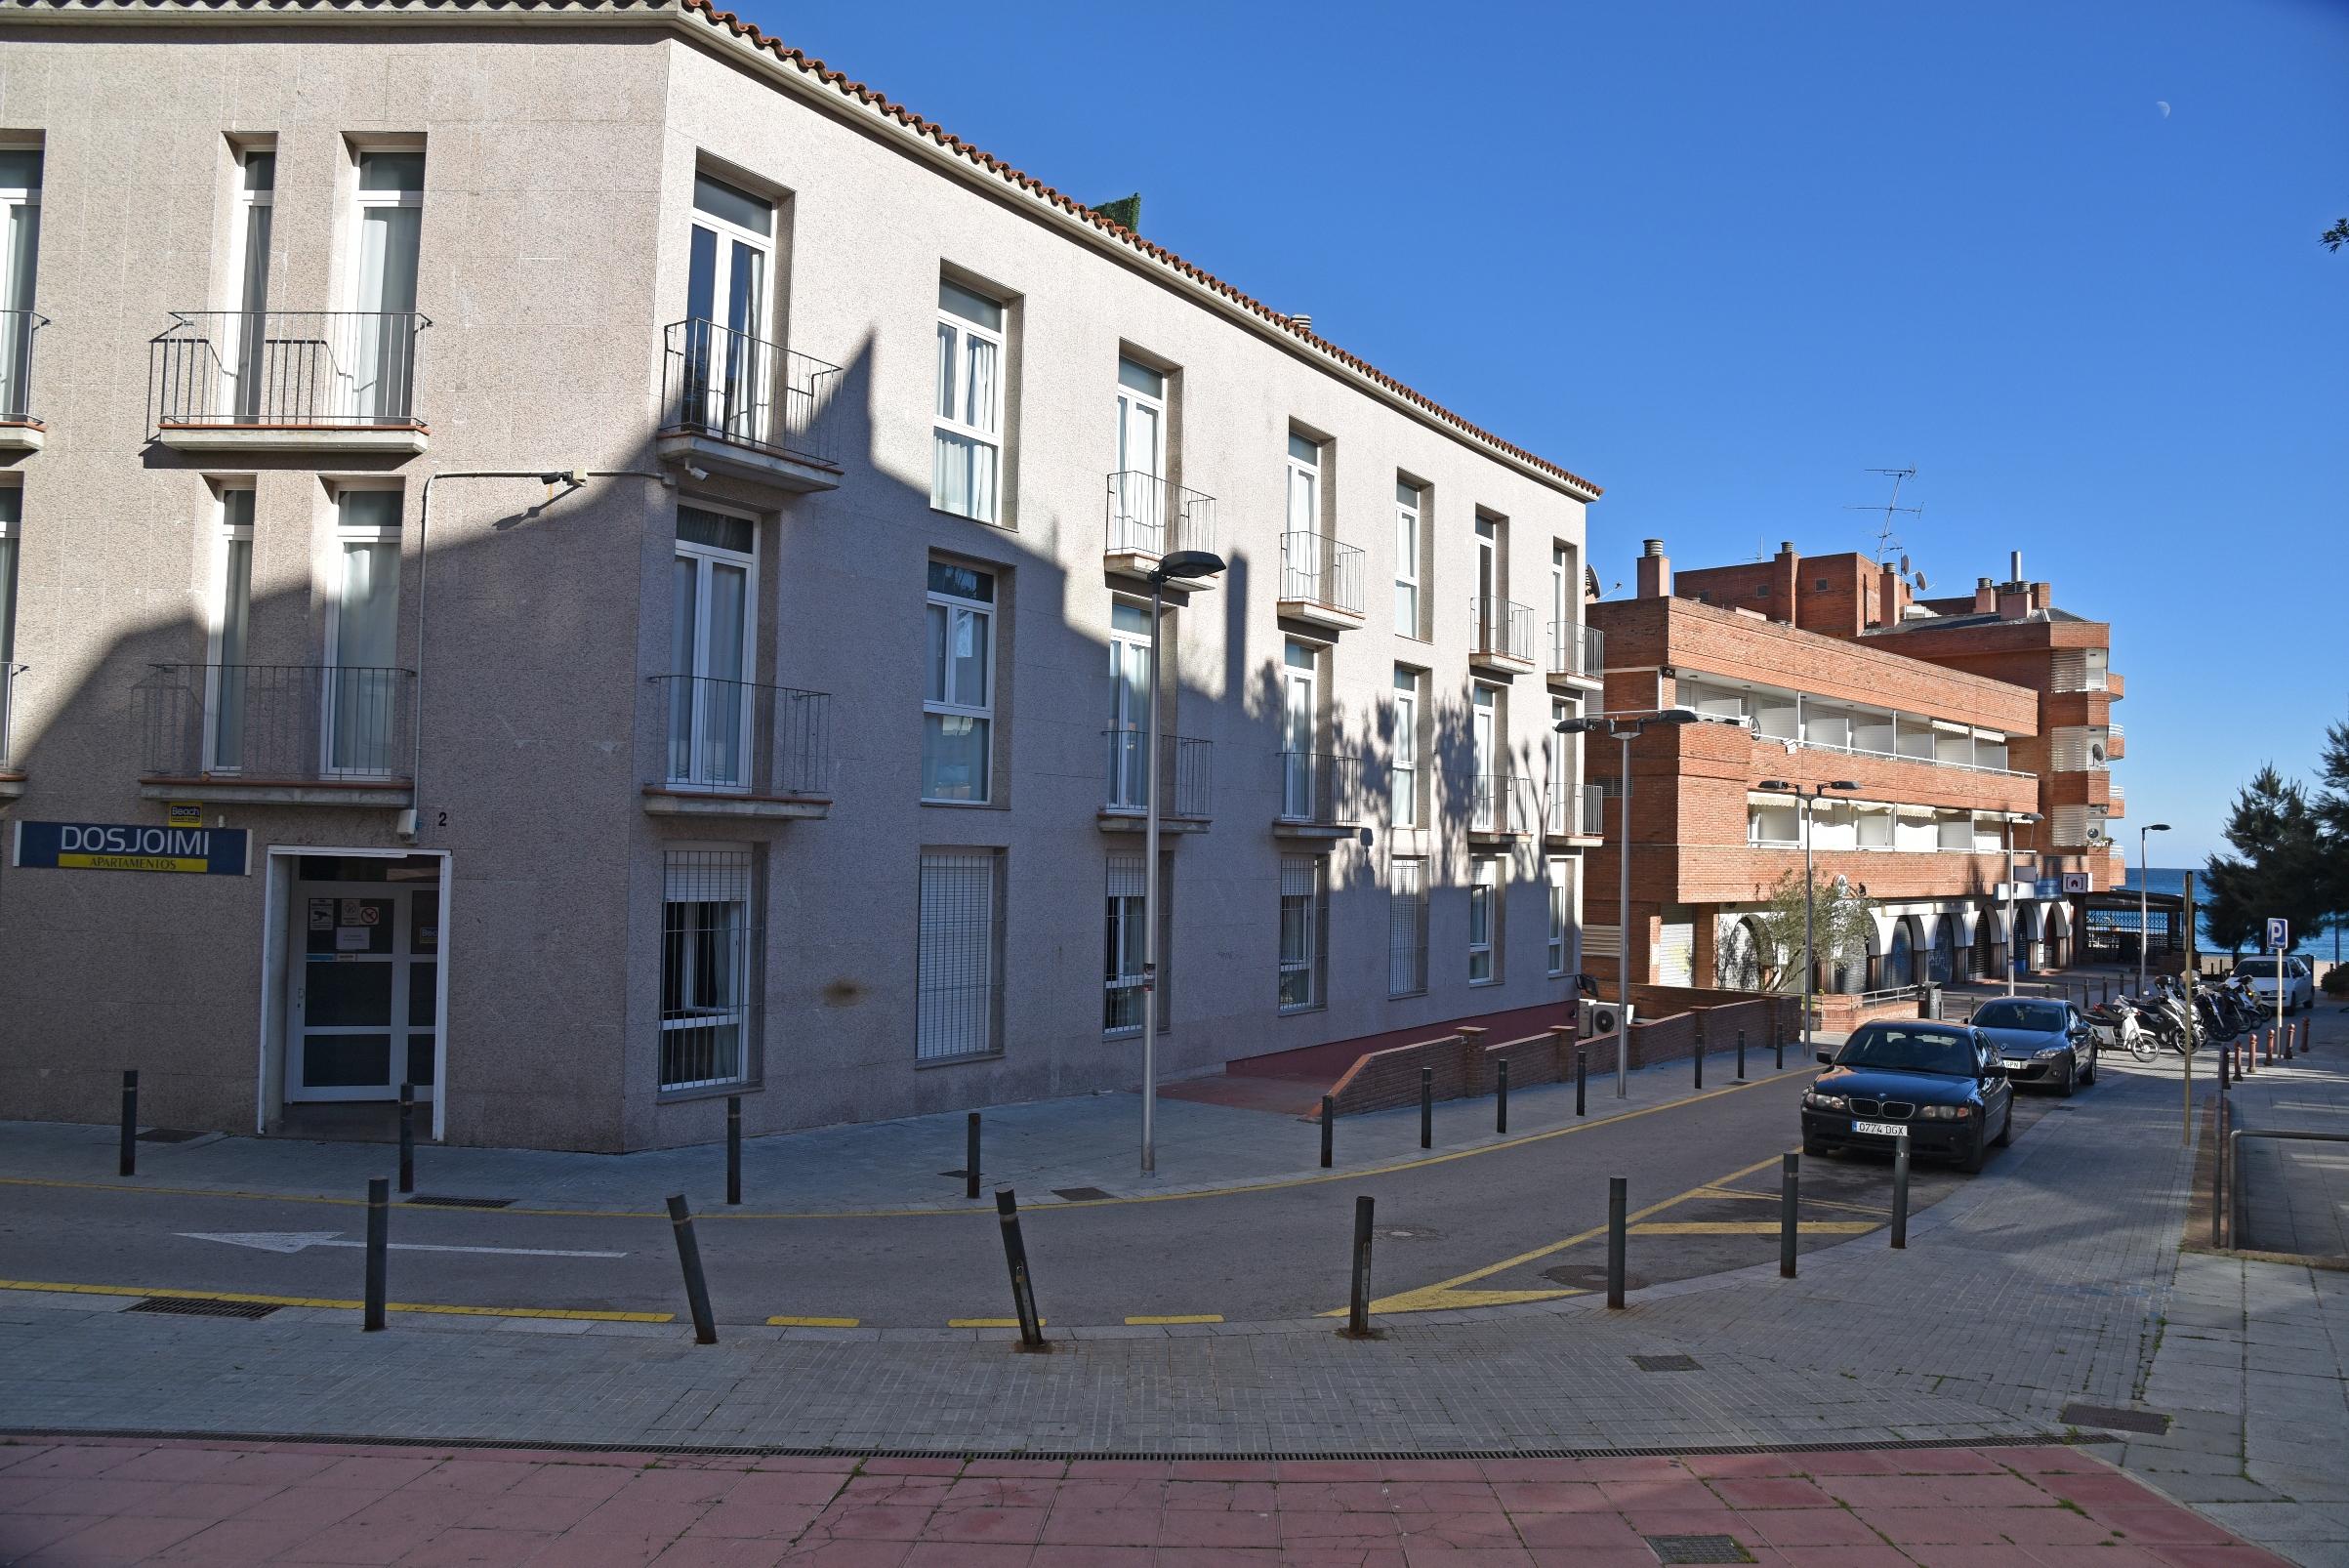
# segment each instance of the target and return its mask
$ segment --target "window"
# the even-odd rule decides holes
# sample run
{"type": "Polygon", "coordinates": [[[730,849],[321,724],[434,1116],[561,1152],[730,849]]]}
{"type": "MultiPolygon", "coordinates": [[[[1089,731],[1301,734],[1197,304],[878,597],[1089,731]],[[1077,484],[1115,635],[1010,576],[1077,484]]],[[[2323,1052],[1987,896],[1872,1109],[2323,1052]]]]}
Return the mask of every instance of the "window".
{"type": "Polygon", "coordinates": [[[239,420],[250,424],[260,419],[267,369],[265,351],[269,335],[261,317],[268,309],[273,201],[275,151],[273,145],[243,148],[237,155],[236,216],[231,230],[230,273],[236,298],[236,314],[229,319],[224,357],[234,385],[232,405],[239,420]]]}
{"type": "Polygon", "coordinates": [[[1577,572],[1573,547],[1553,542],[1550,570],[1551,670],[1583,675],[1594,673],[1583,667],[1576,603],[1577,572]]]}
{"type": "MultiPolygon", "coordinates": [[[[1143,855],[1128,852],[1109,855],[1105,906],[1104,1032],[1111,1035],[1138,1033],[1142,1026],[1146,909],[1143,855]]],[[[1157,973],[1157,1027],[1162,1034],[1169,1029],[1171,1013],[1170,969],[1168,962],[1173,856],[1162,851],[1159,882],[1160,923],[1157,973]]]]}
{"type": "Polygon", "coordinates": [[[1308,1011],[1325,1006],[1327,899],[1326,866],[1319,856],[1286,854],[1280,858],[1280,913],[1278,985],[1279,1011],[1286,1012],[1308,1011]]]}
{"type": "Polygon", "coordinates": [[[1290,820],[1314,821],[1316,807],[1334,805],[1325,795],[1314,750],[1318,724],[1318,658],[1316,649],[1296,640],[1285,640],[1282,674],[1283,817],[1290,820]]]}
{"type": "Polygon", "coordinates": [[[219,493],[218,578],[209,631],[207,710],[212,717],[206,730],[207,753],[204,765],[208,772],[233,773],[242,767],[247,687],[249,680],[249,632],[255,490],[248,486],[224,486],[219,493]]]}
{"type": "Polygon", "coordinates": [[[14,485],[0,485],[0,762],[10,758],[10,713],[15,673],[14,623],[16,609],[17,564],[21,516],[21,489],[14,485]]]}
{"type": "Polygon", "coordinates": [[[1424,859],[1397,857],[1389,865],[1390,996],[1401,997],[1423,994],[1427,987],[1427,888],[1424,859]]]}
{"type": "Polygon", "coordinates": [[[1493,984],[1500,978],[1498,931],[1500,921],[1500,884],[1498,859],[1482,858],[1472,861],[1469,890],[1468,972],[1470,985],[1493,984]]]}
{"type": "Polygon", "coordinates": [[[1419,775],[1420,672],[1398,665],[1393,676],[1393,719],[1390,826],[1397,829],[1412,828],[1419,825],[1419,775]]]}
{"type": "Polygon", "coordinates": [[[408,422],[411,410],[421,214],[425,165],[423,147],[361,150],[358,155],[356,310],[350,392],[355,400],[354,416],[361,423],[395,424],[408,422]]]}
{"type": "Polygon", "coordinates": [[[922,852],[920,864],[917,973],[917,1060],[931,1060],[995,1052],[996,1003],[1001,970],[1001,930],[998,909],[1001,853],[991,849],[946,849],[922,852]]]}
{"type": "Polygon", "coordinates": [[[1567,974],[1574,958],[1572,932],[1575,922],[1574,897],[1574,859],[1554,856],[1546,862],[1548,916],[1546,963],[1548,975],[1555,977],[1567,974]]]}
{"type": "Polygon", "coordinates": [[[1400,635],[1417,639],[1421,637],[1422,491],[1417,486],[1399,478],[1396,484],[1395,577],[1395,631],[1400,635]]]}
{"type": "Polygon", "coordinates": [[[754,717],[755,525],[749,518],[681,503],[678,508],[676,552],[673,561],[672,649],[668,677],[668,782],[717,789],[748,789],[752,781],[754,717]]]}
{"type": "Polygon", "coordinates": [[[1307,436],[1293,433],[1288,436],[1288,457],[1286,467],[1286,532],[1319,534],[1321,522],[1321,449],[1319,443],[1307,436]]]}
{"type": "Polygon", "coordinates": [[[739,1083],[746,1079],[753,1010],[753,967],[761,947],[752,914],[753,856],[749,848],[707,850],[668,850],[664,857],[664,903],[659,1090],[667,1092],[739,1083]]]}
{"type": "Polygon", "coordinates": [[[1575,753],[1579,737],[1558,732],[1557,726],[1571,716],[1570,706],[1564,701],[1553,699],[1550,704],[1550,724],[1546,735],[1547,770],[1545,830],[1554,835],[1576,834],[1585,831],[1577,813],[1575,753]]]}
{"type": "Polygon", "coordinates": [[[0,147],[0,421],[30,419],[29,367],[33,333],[38,319],[33,312],[44,152],[38,147],[0,147]]]}
{"type": "Polygon", "coordinates": [[[989,801],[991,772],[990,739],[993,699],[992,640],[996,579],[993,573],[932,559],[928,567],[927,678],[922,766],[923,801],[977,804],[989,801]]]}
{"type": "Polygon", "coordinates": [[[772,203],[706,173],[696,172],[689,245],[681,421],[754,444],[769,437],[771,389],[777,368],[763,340],[775,213],[772,203]]]}
{"type": "Polygon", "coordinates": [[[943,278],[938,291],[936,397],[931,507],[990,524],[999,520],[1005,340],[1005,306],[943,278]]]}
{"type": "Polygon", "coordinates": [[[343,489],[338,496],[339,578],[328,611],[325,686],[328,773],[388,777],[394,767],[403,672],[396,668],[402,493],[396,489],[343,489]]]}
{"type": "Polygon", "coordinates": [[[1749,801],[1749,844],[1778,846],[1798,844],[1800,809],[1795,804],[1770,801],[1749,801]]]}
{"type": "Polygon", "coordinates": [[[1150,648],[1151,644],[1150,613],[1146,608],[1121,599],[1112,602],[1110,643],[1109,806],[1121,808],[1147,807],[1151,695],[1150,648]]]}
{"type": "Polygon", "coordinates": [[[1494,688],[1479,684],[1472,689],[1471,725],[1471,764],[1472,770],[1471,830],[1481,832],[1497,831],[1502,824],[1500,796],[1506,787],[1506,779],[1496,776],[1498,751],[1496,694],[1494,688]]]}

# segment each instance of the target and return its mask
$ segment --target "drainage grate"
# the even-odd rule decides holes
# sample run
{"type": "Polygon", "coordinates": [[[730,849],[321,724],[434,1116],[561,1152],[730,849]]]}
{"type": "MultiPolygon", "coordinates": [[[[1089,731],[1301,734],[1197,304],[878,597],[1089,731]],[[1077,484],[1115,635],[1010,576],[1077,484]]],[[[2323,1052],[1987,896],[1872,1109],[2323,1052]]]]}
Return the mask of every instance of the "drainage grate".
{"type": "Polygon", "coordinates": [[[205,1135],[202,1131],[162,1128],[150,1128],[137,1135],[136,1141],[167,1144],[185,1142],[205,1135]]]}
{"type": "Polygon", "coordinates": [[[1733,1537],[1723,1534],[1643,1536],[1660,1564],[1737,1564],[1751,1563],[1756,1561],[1733,1537]]]}
{"type": "Polygon", "coordinates": [[[2171,1418],[2162,1413],[2138,1411],[2081,1403],[2065,1405],[2059,1414],[2059,1419],[2069,1424],[2159,1435],[2166,1432],[2171,1418]]]}
{"type": "Polygon", "coordinates": [[[409,1197],[406,1201],[409,1205],[470,1209],[503,1209],[516,1200],[479,1197],[419,1194],[409,1197]]]}
{"type": "Polygon", "coordinates": [[[1055,1196],[1070,1202],[1092,1202],[1109,1200],[1114,1196],[1106,1190],[1092,1186],[1053,1189],[1055,1196]]]}
{"type": "Polygon", "coordinates": [[[159,1297],[143,1300],[125,1310],[131,1312],[248,1319],[264,1318],[279,1308],[273,1303],[159,1297]]]}
{"type": "MultiPolygon", "coordinates": [[[[1694,1357],[1684,1354],[1664,1354],[1660,1355],[1635,1355],[1630,1358],[1643,1372],[1677,1372],[1701,1370],[1701,1365],[1694,1357]]],[[[1720,1559],[1700,1559],[1690,1561],[1725,1560],[1740,1561],[1744,1558],[1720,1559]]]]}

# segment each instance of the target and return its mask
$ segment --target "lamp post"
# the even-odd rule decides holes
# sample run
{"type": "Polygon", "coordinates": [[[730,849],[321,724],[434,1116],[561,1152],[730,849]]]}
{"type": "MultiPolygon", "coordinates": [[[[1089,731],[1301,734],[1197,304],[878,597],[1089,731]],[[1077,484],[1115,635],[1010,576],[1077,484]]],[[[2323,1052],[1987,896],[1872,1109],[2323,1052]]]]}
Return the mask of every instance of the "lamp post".
{"type": "Polygon", "coordinates": [[[1630,1012],[1630,969],[1628,928],[1629,882],[1629,813],[1632,792],[1630,742],[1650,725],[1678,725],[1707,722],[1742,723],[1739,720],[1710,719],[1687,707],[1577,717],[1562,721],[1553,727],[1560,734],[1604,733],[1622,742],[1618,823],[1620,846],[1618,950],[1620,1018],[1619,1022],[1616,1098],[1628,1097],[1628,1022],[1630,1012]]]}
{"type": "Polygon", "coordinates": [[[2147,857],[2148,835],[2154,831],[2170,831],[2170,825],[2165,823],[2141,825],[2139,870],[2140,895],[2139,960],[2138,992],[2141,996],[2145,992],[2147,981],[2147,949],[2150,938],[2147,857]]]}
{"type": "Polygon", "coordinates": [[[1142,997],[1143,1071],[1140,1170],[1145,1176],[1155,1173],[1155,1037],[1157,1030],[1157,975],[1159,902],[1159,850],[1161,812],[1161,724],[1157,707],[1160,696],[1160,649],[1165,586],[1170,579],[1200,580],[1221,574],[1227,567],[1222,557],[1205,551],[1178,551],[1164,557],[1148,576],[1151,589],[1149,689],[1145,712],[1149,726],[1145,783],[1144,944],[1142,997]]]}
{"type": "Polygon", "coordinates": [[[1812,863],[1811,808],[1829,791],[1853,792],[1862,788],[1856,781],[1838,780],[1816,785],[1806,792],[1797,784],[1783,779],[1759,780],[1760,790],[1793,794],[1799,804],[1804,860],[1805,906],[1804,958],[1802,992],[1802,1052],[1806,1062],[1812,1056],[1812,994],[1815,977],[1814,886],[1812,863]]]}
{"type": "Polygon", "coordinates": [[[2042,820],[2039,813],[2007,813],[2004,820],[2005,849],[2003,868],[2004,892],[2006,907],[2005,993],[2010,996],[2015,995],[2016,945],[2018,934],[2015,924],[2012,830],[2015,823],[2036,824],[2042,820]]]}

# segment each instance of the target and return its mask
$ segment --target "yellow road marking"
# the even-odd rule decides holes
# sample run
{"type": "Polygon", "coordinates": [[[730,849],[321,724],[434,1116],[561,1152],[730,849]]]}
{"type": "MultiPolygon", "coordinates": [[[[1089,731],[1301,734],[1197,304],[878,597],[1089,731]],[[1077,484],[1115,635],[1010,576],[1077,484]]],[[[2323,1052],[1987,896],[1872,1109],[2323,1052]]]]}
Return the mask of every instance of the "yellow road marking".
{"type": "MultiPolygon", "coordinates": [[[[1762,1234],[1776,1233],[1781,1228],[1777,1220],[1761,1221],[1716,1221],[1652,1222],[1628,1226],[1632,1234],[1709,1235],[1762,1234]]],[[[1875,1220],[1853,1221],[1798,1221],[1798,1232],[1809,1234],[1861,1234],[1880,1227],[1875,1220]]]]}
{"type": "Polygon", "coordinates": [[[1128,1326],[1155,1326],[1196,1324],[1216,1324],[1226,1321],[1221,1314],[1180,1314],[1176,1315],[1160,1315],[1127,1316],[1124,1321],[1128,1326]]]}
{"type": "MultiPolygon", "coordinates": [[[[1020,1328],[1017,1318],[958,1318],[948,1320],[947,1327],[957,1329],[1020,1328]]],[[[1048,1323],[1050,1319],[1038,1318],[1039,1327],[1048,1323]]]]}
{"type": "MultiPolygon", "coordinates": [[[[0,1280],[0,1290],[218,1301],[285,1306],[360,1310],[365,1306],[362,1300],[190,1290],[9,1280],[0,1280]]],[[[386,1311],[442,1315],[649,1323],[675,1322],[675,1314],[569,1309],[481,1306],[387,1301],[386,1311]]]]}
{"type": "Polygon", "coordinates": [[[767,1326],[824,1328],[853,1328],[860,1325],[861,1319],[853,1317],[783,1316],[769,1316],[766,1320],[767,1326]]]}
{"type": "MultiPolygon", "coordinates": [[[[1561,1137],[1590,1132],[1750,1090],[1801,1081],[1797,1069],[1782,1076],[1737,1083],[1669,1102],[1464,1149],[1350,1171],[1341,1171],[1190,1191],[1142,1194],[1039,1205],[1031,1214],[1116,1206],[1168,1203],[1257,1194],[1382,1176],[1517,1149],[1561,1137]]],[[[365,1207],[364,1198],[147,1185],[133,1183],[0,1176],[0,1185],[354,1207],[365,1207]]],[[[994,1217],[991,1207],[957,1209],[896,1209],[816,1212],[709,1212],[695,1215],[696,1221],[864,1219],[994,1217]]],[[[499,1216],[609,1219],[668,1219],[666,1211],[611,1211],[511,1207],[494,1211],[499,1216]]]]}

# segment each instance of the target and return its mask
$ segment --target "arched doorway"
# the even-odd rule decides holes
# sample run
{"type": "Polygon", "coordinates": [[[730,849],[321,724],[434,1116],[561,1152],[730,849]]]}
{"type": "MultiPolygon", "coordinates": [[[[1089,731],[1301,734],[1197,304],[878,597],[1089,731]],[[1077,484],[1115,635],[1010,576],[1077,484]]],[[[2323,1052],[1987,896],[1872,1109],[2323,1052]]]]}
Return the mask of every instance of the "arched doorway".
{"type": "Polygon", "coordinates": [[[1935,983],[1948,984],[1957,977],[1957,915],[1946,911],[1936,916],[1936,929],[1927,970],[1927,977],[1935,983]]]}
{"type": "Polygon", "coordinates": [[[1987,978],[1996,976],[1998,964],[1998,948],[1999,916],[1995,911],[1985,910],[1975,915],[1975,937],[1973,947],[1973,970],[1979,976],[1987,978]]]}
{"type": "Polygon", "coordinates": [[[1762,956],[1761,939],[1753,923],[1747,919],[1722,915],[1720,919],[1716,942],[1715,984],[1722,989],[1755,991],[1761,988],[1762,956]]]}
{"type": "Polygon", "coordinates": [[[2014,911],[2016,928],[2012,946],[2014,955],[2025,970],[2035,970],[2044,967],[2043,943],[2041,939],[2042,923],[2040,907],[2036,904],[2017,904],[2014,911]]]}
{"type": "Polygon", "coordinates": [[[2046,941],[2050,966],[2057,969],[2069,968],[2073,960],[2072,928],[2069,906],[2063,902],[2047,906],[2045,922],[2046,941]]]}
{"type": "Polygon", "coordinates": [[[1855,995],[1866,990],[1869,959],[1865,937],[1856,933],[1846,935],[1841,946],[1824,955],[1825,991],[1855,995]]]}
{"type": "Polygon", "coordinates": [[[1882,986],[1887,989],[1910,986],[1915,983],[1916,966],[1912,922],[1907,918],[1901,918],[1893,924],[1883,962],[1882,986]]]}

